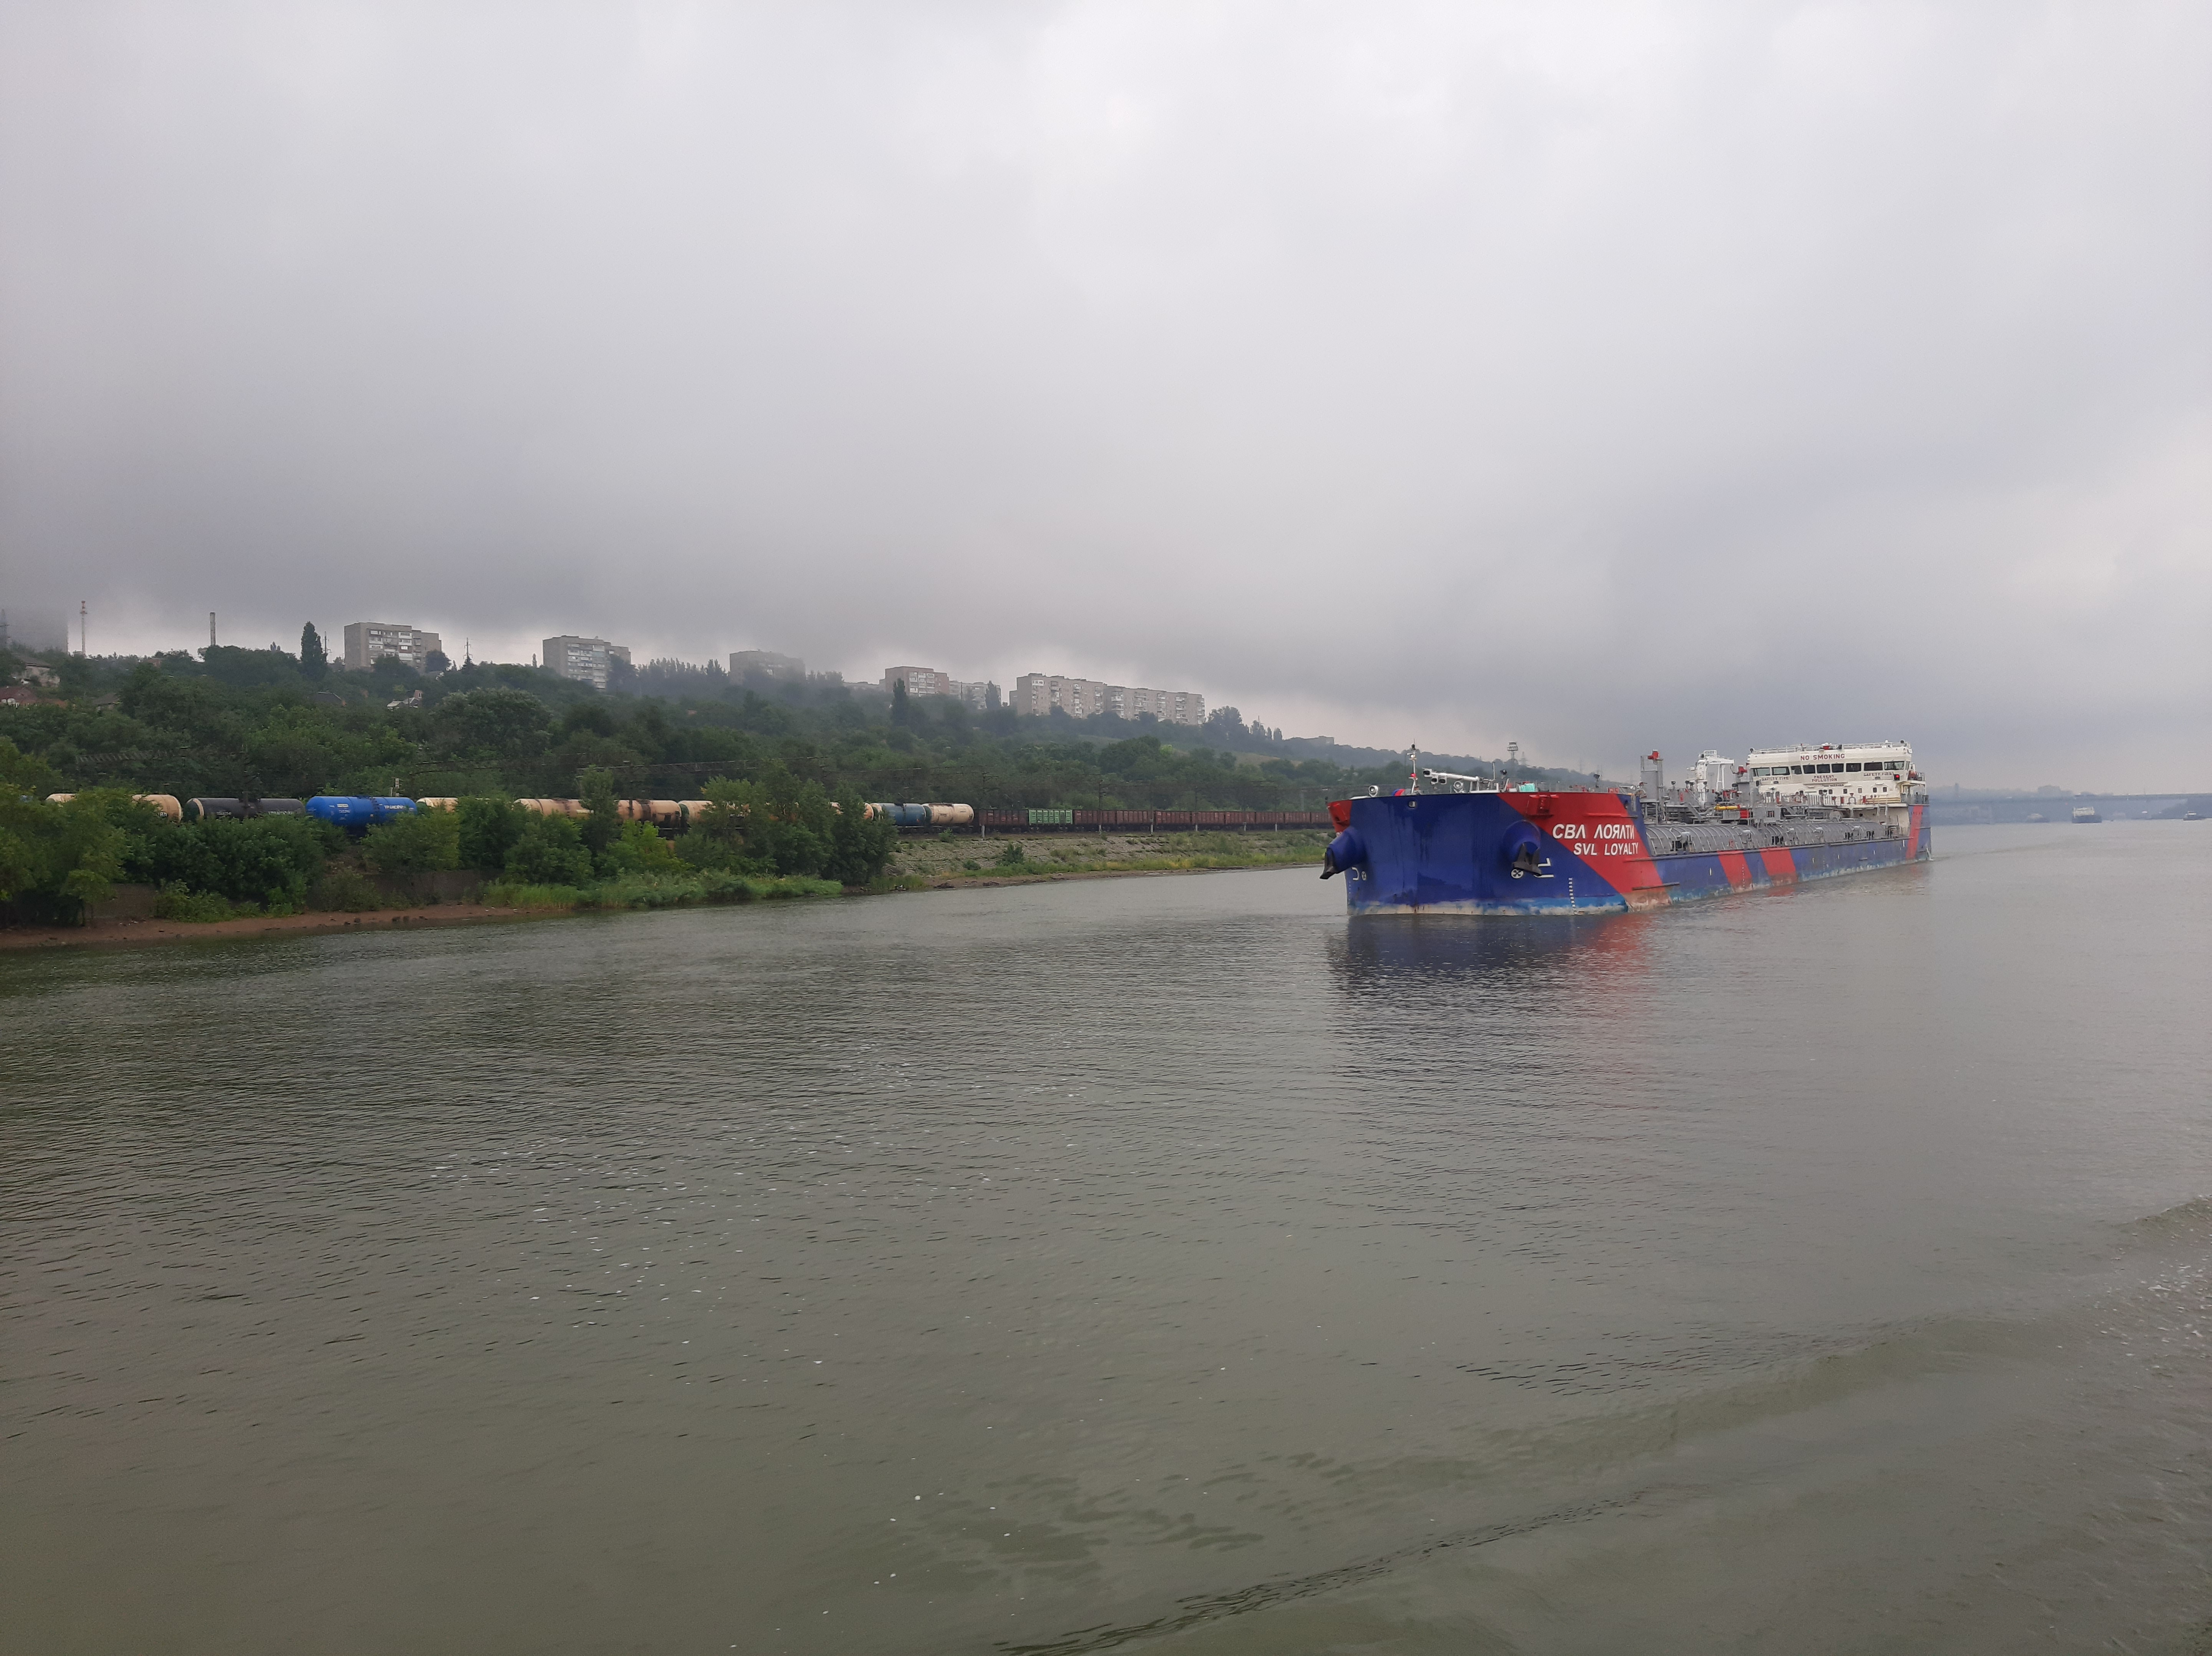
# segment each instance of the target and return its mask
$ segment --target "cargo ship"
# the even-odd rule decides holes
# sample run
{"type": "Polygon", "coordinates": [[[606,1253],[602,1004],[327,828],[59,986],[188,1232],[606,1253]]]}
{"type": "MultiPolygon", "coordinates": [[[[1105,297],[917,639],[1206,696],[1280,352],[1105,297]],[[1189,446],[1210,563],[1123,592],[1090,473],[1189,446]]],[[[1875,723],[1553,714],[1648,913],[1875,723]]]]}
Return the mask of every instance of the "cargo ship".
{"type": "Polygon", "coordinates": [[[1508,769],[1484,776],[1424,768],[1411,749],[1407,787],[1330,803],[1336,835],[1324,854],[1322,879],[1343,875],[1351,914],[1547,915],[1622,911],[1923,861],[1932,855],[1925,788],[1907,743],[1900,741],[1754,749],[1741,763],[1714,752],[1703,752],[1687,776],[1668,784],[1659,752],[1645,755],[1636,790],[1596,783],[1586,791],[1515,782],[1508,769]]]}

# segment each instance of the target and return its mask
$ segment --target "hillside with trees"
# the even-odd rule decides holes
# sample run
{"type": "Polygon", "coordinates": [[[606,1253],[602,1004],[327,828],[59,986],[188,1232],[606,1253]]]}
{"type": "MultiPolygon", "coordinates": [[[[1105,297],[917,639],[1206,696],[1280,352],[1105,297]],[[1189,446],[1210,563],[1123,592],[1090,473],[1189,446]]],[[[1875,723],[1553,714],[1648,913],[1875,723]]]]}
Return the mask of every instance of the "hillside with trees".
{"type": "MultiPolygon", "coordinates": [[[[1021,718],[1006,707],[979,713],[948,698],[908,699],[830,680],[763,690],[673,662],[635,675],[640,691],[603,691],[528,666],[475,664],[425,677],[388,658],[364,674],[331,665],[313,640],[302,654],[223,646],[136,660],[41,656],[60,683],[32,705],[0,705],[0,737],[49,768],[64,790],[111,787],[180,796],[303,797],[319,792],[449,795],[576,795],[583,770],[606,770],[623,797],[700,797],[708,780],[762,781],[779,773],[863,799],[959,801],[991,807],[1313,809],[1334,796],[1403,784],[1404,759],[1365,750],[1333,750],[1250,725],[1224,708],[1201,730],[1114,719],[1021,718]]],[[[1447,769],[1495,763],[1434,756],[1447,769]]],[[[1565,774],[1525,770],[1515,779],[1560,780],[1565,774]]]]}
{"type": "Polygon", "coordinates": [[[390,658],[364,673],[333,665],[311,627],[299,652],[218,647],[139,659],[0,655],[0,677],[21,686],[0,707],[0,894],[21,914],[67,918],[120,880],[157,886],[173,913],[203,918],[243,909],[272,914],[364,901],[367,880],[466,870],[538,893],[611,892],[629,904],[737,899],[776,880],[865,886],[883,874],[896,835],[859,808],[865,800],[962,801],[988,808],[1317,809],[1330,798],[1404,782],[1401,757],[1294,740],[1222,708],[1200,729],[1109,719],[1031,718],[822,678],[801,684],[745,684],[681,662],[655,661],[605,692],[532,667],[475,663],[425,676],[390,658]],[[307,798],[319,793],[458,797],[460,809],[372,828],[362,842],[300,816],[171,824],[131,797],[307,798]],[[617,800],[643,797],[712,800],[715,807],[672,843],[617,814],[617,800]],[[581,819],[538,816],[510,801],[546,795],[583,800],[592,809],[581,819]],[[43,803],[54,793],[78,795],[66,808],[43,803]]]}

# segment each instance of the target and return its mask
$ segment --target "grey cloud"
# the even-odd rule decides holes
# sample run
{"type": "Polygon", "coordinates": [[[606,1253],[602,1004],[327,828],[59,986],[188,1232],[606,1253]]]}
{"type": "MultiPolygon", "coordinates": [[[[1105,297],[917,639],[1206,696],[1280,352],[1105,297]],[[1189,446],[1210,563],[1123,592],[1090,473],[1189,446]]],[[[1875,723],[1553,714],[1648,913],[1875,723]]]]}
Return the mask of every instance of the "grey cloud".
{"type": "Polygon", "coordinates": [[[1250,6],[13,8],[0,13],[1,585],[114,617],[111,643],[188,641],[213,606],[242,642],[386,612],[516,654],[543,631],[590,629],[694,657],[757,642],[862,672],[896,658],[1004,676],[1035,667],[1192,685],[1295,728],[1623,765],[1642,747],[1910,734],[1942,776],[2089,785],[2207,780],[2212,581],[2207,306],[2212,286],[2212,15],[2194,6],[1250,6]]]}

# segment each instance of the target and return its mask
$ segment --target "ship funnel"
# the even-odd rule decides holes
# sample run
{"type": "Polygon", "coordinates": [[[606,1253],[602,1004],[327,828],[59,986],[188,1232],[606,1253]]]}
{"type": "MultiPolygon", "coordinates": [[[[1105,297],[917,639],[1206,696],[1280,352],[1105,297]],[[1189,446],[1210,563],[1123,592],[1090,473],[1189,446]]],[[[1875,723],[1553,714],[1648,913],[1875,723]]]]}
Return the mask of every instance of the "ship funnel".
{"type": "Polygon", "coordinates": [[[1661,754],[1656,750],[1641,759],[1641,796],[1645,801],[1656,804],[1661,801],[1663,790],[1663,769],[1661,754]]]}

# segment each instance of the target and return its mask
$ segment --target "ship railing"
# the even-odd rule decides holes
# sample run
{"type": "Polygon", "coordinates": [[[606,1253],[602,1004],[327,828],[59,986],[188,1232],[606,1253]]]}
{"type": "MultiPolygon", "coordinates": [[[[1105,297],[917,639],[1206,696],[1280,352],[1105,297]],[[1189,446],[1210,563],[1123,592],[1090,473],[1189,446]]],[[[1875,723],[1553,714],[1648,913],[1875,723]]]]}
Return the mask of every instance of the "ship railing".
{"type": "Polygon", "coordinates": [[[1465,793],[1502,792],[1502,782],[1497,779],[1425,768],[1421,773],[1424,779],[1431,782],[1458,784],[1449,791],[1465,793]]]}

